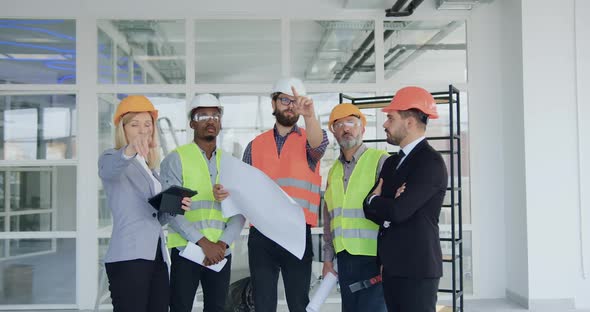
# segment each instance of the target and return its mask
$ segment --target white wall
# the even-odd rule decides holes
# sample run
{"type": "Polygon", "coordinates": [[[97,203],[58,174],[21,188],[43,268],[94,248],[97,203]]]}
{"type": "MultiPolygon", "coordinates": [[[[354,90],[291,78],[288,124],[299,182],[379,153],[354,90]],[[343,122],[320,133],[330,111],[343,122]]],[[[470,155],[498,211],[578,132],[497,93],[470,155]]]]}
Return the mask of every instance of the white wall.
{"type": "Polygon", "coordinates": [[[471,152],[473,222],[477,225],[474,249],[477,298],[501,297],[504,289],[511,298],[531,308],[572,307],[590,308],[590,280],[584,279],[590,277],[590,208],[588,204],[588,170],[590,110],[587,104],[590,99],[590,23],[587,17],[590,12],[590,1],[579,0],[575,11],[578,15],[576,63],[576,34],[574,30],[574,1],[507,1],[497,0],[492,4],[474,9],[468,28],[471,152]]]}
{"type": "Polygon", "coordinates": [[[529,299],[532,306],[556,299],[572,299],[575,287],[574,279],[580,272],[578,213],[579,209],[577,171],[577,115],[575,97],[574,21],[573,0],[556,1],[544,0],[522,0],[522,16],[523,86],[526,168],[526,187],[529,279],[529,299]]]}
{"type": "Polygon", "coordinates": [[[522,52],[521,11],[520,1],[499,1],[477,7],[470,18],[468,29],[468,60],[469,76],[471,165],[473,221],[477,229],[474,240],[475,280],[478,298],[499,298],[508,295],[523,304],[527,304],[528,292],[528,267],[526,219],[524,132],[522,52]]]}
{"type": "Polygon", "coordinates": [[[501,99],[502,85],[502,72],[498,65],[502,62],[501,43],[502,5],[498,2],[476,8],[468,21],[467,29],[468,43],[469,126],[472,222],[475,226],[473,241],[474,277],[474,297],[483,298],[498,298],[504,296],[506,286],[506,264],[504,208],[504,177],[503,170],[497,170],[504,167],[502,134],[503,124],[501,99]]]}
{"type": "Polygon", "coordinates": [[[524,305],[521,299],[528,298],[527,236],[525,185],[525,161],[524,148],[525,136],[523,122],[524,114],[522,105],[523,97],[522,87],[523,71],[521,20],[521,10],[520,1],[502,1],[502,34],[501,49],[502,61],[499,65],[502,70],[502,82],[503,90],[497,99],[501,104],[503,113],[502,144],[504,156],[504,179],[506,239],[506,253],[507,269],[505,273],[507,277],[506,294],[524,305]]]}
{"type": "Polygon", "coordinates": [[[580,236],[582,240],[580,246],[582,247],[580,253],[583,258],[582,274],[577,280],[576,287],[576,305],[582,307],[590,307],[590,267],[590,194],[588,191],[590,184],[590,165],[587,160],[590,158],[590,104],[590,89],[587,88],[590,86],[590,19],[588,19],[590,12],[590,1],[584,0],[575,0],[575,7],[576,54],[577,82],[577,92],[578,122],[578,139],[579,149],[578,162],[580,166],[579,172],[580,182],[580,224],[582,232],[580,236]]]}

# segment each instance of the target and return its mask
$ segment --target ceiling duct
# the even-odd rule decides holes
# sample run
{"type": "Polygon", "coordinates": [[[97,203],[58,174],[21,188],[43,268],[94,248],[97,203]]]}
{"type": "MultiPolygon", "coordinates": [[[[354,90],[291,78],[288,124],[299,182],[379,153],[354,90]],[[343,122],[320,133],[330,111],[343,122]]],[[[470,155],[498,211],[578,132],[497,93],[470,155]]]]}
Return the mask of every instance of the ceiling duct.
{"type": "Polygon", "coordinates": [[[494,0],[436,0],[437,9],[442,10],[470,10],[474,7],[479,4],[486,3],[490,3],[494,0]]]}

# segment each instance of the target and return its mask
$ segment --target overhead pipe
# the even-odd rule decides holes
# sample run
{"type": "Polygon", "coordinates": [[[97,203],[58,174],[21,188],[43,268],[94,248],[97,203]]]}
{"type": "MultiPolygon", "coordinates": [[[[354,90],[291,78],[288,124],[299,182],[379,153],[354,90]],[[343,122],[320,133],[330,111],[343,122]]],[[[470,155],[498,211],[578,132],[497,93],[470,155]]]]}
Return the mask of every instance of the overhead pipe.
{"type": "Polygon", "coordinates": [[[396,44],[396,45],[389,49],[384,55],[384,59],[386,59],[397,50],[400,48],[399,45],[396,44]]]}
{"type": "Polygon", "coordinates": [[[333,83],[338,83],[342,77],[347,72],[352,68],[352,66],[356,61],[362,54],[365,49],[374,41],[374,31],[371,31],[371,32],[358,48],[353,54],[347,62],[338,73],[336,73],[333,83]]]}
{"type": "Polygon", "coordinates": [[[390,59],[385,62],[384,67],[384,68],[388,68],[390,65],[391,64],[403,54],[406,52],[406,48],[403,48],[403,47],[399,49],[390,59]]]}
{"type": "Polygon", "coordinates": [[[404,6],[408,0],[397,0],[394,4],[389,10],[393,11],[394,12],[400,12],[401,10],[404,6]]]}
{"type": "Polygon", "coordinates": [[[408,5],[405,11],[400,11],[404,4],[405,4],[406,0],[399,0],[391,7],[393,8],[387,9],[385,10],[386,14],[386,17],[403,17],[413,15],[414,11],[424,0],[412,0],[408,5]]]}
{"type": "MultiPolygon", "coordinates": [[[[350,78],[357,70],[360,67],[365,63],[367,59],[373,55],[375,51],[375,45],[373,44],[363,55],[350,69],[342,78],[339,83],[344,83],[348,81],[350,78]]],[[[396,31],[392,30],[386,30],[384,33],[384,41],[385,41],[396,31]]],[[[357,52],[359,51],[361,50],[357,50],[357,52]]],[[[372,34],[374,33],[373,31],[372,34]]]]}

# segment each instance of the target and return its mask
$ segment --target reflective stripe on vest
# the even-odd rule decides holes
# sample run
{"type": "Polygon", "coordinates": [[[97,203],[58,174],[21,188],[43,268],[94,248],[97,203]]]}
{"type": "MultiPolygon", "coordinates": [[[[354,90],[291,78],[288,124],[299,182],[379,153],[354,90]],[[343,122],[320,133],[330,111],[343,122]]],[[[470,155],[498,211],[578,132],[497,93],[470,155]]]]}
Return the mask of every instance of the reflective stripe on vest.
{"type": "MultiPolygon", "coordinates": [[[[207,162],[203,156],[198,146],[194,143],[190,143],[179,147],[176,150],[180,158],[182,166],[182,172],[183,186],[190,189],[197,190],[198,194],[192,197],[191,211],[185,212],[184,217],[209,240],[213,242],[217,242],[221,236],[226,226],[227,219],[222,216],[220,203],[215,201],[207,162]]],[[[182,246],[186,246],[187,242],[180,234],[172,232],[170,228],[167,241],[168,248],[172,248],[182,246]]],[[[216,180],[219,180],[221,149],[217,149],[216,152],[217,175],[216,180]]]]}
{"type": "Polygon", "coordinates": [[[297,180],[292,178],[280,178],[275,181],[280,187],[292,197],[294,201],[298,203],[303,209],[306,209],[313,213],[318,213],[319,209],[319,204],[315,204],[304,198],[315,197],[315,194],[319,194],[320,187],[306,181],[297,180]],[[303,192],[309,193],[302,196],[298,194],[303,192]]]}
{"type": "Polygon", "coordinates": [[[312,226],[317,226],[320,197],[321,177],[319,174],[319,161],[314,171],[310,169],[308,164],[306,147],[307,143],[307,137],[304,129],[300,129],[301,135],[294,132],[289,134],[283,146],[279,157],[274,136],[274,130],[267,131],[256,137],[252,142],[252,165],[265,173],[272,179],[289,195],[302,207],[305,215],[306,223],[312,226]]]}
{"type": "Polygon", "coordinates": [[[330,170],[328,180],[328,187],[325,194],[325,200],[331,220],[330,224],[332,232],[334,248],[336,252],[345,250],[351,254],[356,255],[376,256],[377,248],[377,238],[379,226],[365,218],[363,210],[363,201],[375,182],[379,161],[386,152],[374,149],[367,149],[360,157],[352,172],[346,190],[343,183],[344,169],[341,161],[336,161],[330,170]]]}

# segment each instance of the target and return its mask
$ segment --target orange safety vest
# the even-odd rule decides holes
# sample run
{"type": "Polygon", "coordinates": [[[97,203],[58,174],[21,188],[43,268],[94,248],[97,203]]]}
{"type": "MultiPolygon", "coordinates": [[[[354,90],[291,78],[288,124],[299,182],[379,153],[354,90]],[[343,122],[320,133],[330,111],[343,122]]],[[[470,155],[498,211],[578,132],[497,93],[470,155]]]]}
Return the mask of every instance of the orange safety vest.
{"type": "Polygon", "coordinates": [[[321,177],[319,173],[319,161],[314,171],[311,170],[308,164],[306,151],[307,137],[304,129],[300,129],[301,135],[295,133],[288,136],[281,150],[280,157],[278,154],[276,142],[274,138],[274,131],[272,129],[261,134],[254,139],[252,143],[252,165],[265,173],[272,179],[303,208],[305,216],[306,223],[312,226],[317,226],[318,220],[318,212],[320,204],[320,197],[321,177]]]}

